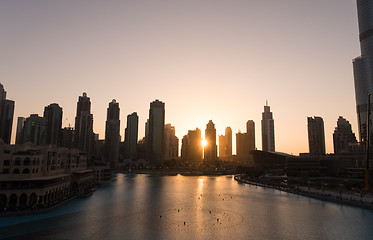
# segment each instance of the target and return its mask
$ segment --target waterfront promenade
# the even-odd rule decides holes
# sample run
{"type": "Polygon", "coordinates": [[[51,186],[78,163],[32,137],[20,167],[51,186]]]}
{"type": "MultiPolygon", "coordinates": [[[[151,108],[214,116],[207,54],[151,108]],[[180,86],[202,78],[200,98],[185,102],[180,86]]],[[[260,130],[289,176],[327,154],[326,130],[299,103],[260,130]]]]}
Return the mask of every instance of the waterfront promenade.
{"type": "Polygon", "coordinates": [[[329,201],[337,203],[366,208],[373,209],[373,193],[365,193],[349,192],[327,189],[319,189],[312,187],[301,186],[297,186],[293,187],[294,186],[276,185],[272,185],[267,183],[263,183],[259,181],[248,180],[244,178],[240,175],[236,175],[234,180],[244,183],[256,186],[275,189],[282,191],[304,196],[319,199],[325,201],[329,201]]]}

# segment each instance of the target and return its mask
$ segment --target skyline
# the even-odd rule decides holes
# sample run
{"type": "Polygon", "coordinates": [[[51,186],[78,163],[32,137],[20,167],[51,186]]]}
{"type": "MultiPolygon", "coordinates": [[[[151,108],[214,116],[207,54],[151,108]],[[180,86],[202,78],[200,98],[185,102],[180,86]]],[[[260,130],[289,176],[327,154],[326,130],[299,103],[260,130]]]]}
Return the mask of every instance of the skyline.
{"type": "MultiPolygon", "coordinates": [[[[231,127],[233,132],[244,131],[246,121],[252,119],[259,126],[263,104],[267,98],[274,114],[276,151],[292,153],[308,152],[307,116],[322,116],[325,123],[326,152],[334,152],[332,135],[339,116],[346,118],[352,125],[353,132],[358,136],[357,127],[352,60],[360,54],[356,6],[356,1],[314,1],[310,3],[302,1],[255,3],[238,2],[234,5],[221,1],[214,1],[214,7],[209,6],[210,2],[173,2],[169,1],[132,3],[92,3],[88,6],[83,2],[42,4],[38,1],[26,2],[3,1],[0,5],[0,29],[5,35],[0,41],[3,54],[0,58],[0,78],[9,98],[16,101],[12,137],[14,143],[16,120],[19,116],[27,117],[34,112],[41,115],[44,107],[56,101],[64,110],[63,128],[69,123],[74,127],[75,107],[78,96],[85,91],[91,99],[94,122],[94,131],[100,134],[100,139],[104,138],[107,103],[114,98],[120,103],[122,120],[120,135],[124,138],[125,117],[132,112],[139,113],[139,139],[143,138],[149,103],[157,98],[166,103],[166,123],[171,123],[175,128],[177,137],[181,140],[188,131],[197,127],[203,130],[210,119],[214,121],[218,135],[224,134],[225,127],[231,127]]],[[[256,146],[261,149],[261,127],[256,127],[256,146]]],[[[233,153],[235,153],[235,138],[233,138],[233,153]]]]}

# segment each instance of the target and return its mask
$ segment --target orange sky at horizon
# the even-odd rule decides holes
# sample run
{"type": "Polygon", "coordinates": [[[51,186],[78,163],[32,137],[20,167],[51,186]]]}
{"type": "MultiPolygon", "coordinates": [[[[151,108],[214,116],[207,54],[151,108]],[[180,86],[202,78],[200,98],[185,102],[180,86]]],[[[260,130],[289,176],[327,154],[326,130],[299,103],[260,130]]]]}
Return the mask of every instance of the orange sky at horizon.
{"type": "Polygon", "coordinates": [[[174,1],[170,0],[154,1],[147,0],[135,1],[51,1],[47,3],[41,0],[27,1],[3,0],[0,9],[0,51],[0,81],[4,86],[9,99],[15,100],[15,110],[12,139],[14,143],[17,117],[27,117],[35,112],[42,116],[44,107],[56,101],[64,110],[63,127],[74,124],[78,97],[85,91],[91,99],[95,131],[103,140],[105,131],[106,109],[113,98],[119,101],[121,125],[120,133],[123,139],[127,115],[137,111],[139,118],[139,139],[143,137],[150,102],[159,99],[165,103],[166,121],[174,126],[179,140],[190,130],[200,127],[203,137],[207,122],[212,119],[217,130],[217,136],[225,133],[225,127],[232,127],[233,149],[235,154],[235,134],[240,130],[245,133],[247,120],[255,120],[256,147],[261,150],[261,114],[267,99],[274,117],[276,151],[297,155],[308,150],[307,117],[320,116],[324,119],[326,147],[327,153],[334,153],[332,135],[339,116],[346,118],[352,125],[353,131],[358,138],[352,59],[360,55],[356,3],[349,0],[342,0],[230,1],[223,0],[207,1],[174,1]]]}

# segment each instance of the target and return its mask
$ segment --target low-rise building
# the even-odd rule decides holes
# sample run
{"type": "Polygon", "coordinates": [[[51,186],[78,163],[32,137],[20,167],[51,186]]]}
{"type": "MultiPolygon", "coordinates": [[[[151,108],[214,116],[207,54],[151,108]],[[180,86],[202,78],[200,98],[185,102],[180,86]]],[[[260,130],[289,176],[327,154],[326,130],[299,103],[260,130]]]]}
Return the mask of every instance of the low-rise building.
{"type": "Polygon", "coordinates": [[[94,179],[93,170],[87,170],[87,155],[79,152],[80,150],[63,148],[47,145],[43,146],[39,146],[28,143],[23,145],[9,145],[0,140],[0,211],[29,210],[48,207],[59,203],[73,196],[82,189],[86,190],[94,185],[94,179]],[[84,184],[76,185],[78,189],[72,189],[73,179],[79,179],[79,183],[84,181],[84,184]],[[93,177],[85,178],[77,178],[75,175],[83,172],[87,175],[91,175],[93,177]]]}

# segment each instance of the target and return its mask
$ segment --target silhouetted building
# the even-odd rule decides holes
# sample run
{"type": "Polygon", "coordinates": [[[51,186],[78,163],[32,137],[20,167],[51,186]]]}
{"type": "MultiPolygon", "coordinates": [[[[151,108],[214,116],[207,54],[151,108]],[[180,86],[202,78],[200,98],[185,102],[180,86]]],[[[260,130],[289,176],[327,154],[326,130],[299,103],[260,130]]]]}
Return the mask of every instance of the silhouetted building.
{"type": "Polygon", "coordinates": [[[87,153],[89,159],[91,155],[91,147],[92,149],[94,135],[93,130],[93,116],[91,113],[91,103],[89,98],[85,92],[83,95],[79,97],[77,104],[77,110],[75,120],[74,143],[75,148],[87,153]]]}
{"type": "Polygon", "coordinates": [[[228,161],[232,156],[232,129],[229,127],[228,126],[225,130],[225,135],[219,135],[219,158],[226,158],[228,161]]]}
{"type": "MultiPolygon", "coordinates": [[[[104,160],[106,157],[105,152],[106,154],[106,149],[105,140],[101,140],[97,138],[96,140],[96,137],[94,141],[93,154],[94,162],[104,162],[104,160]]],[[[110,163],[104,163],[107,164],[110,168],[110,163]]]]}
{"type": "Polygon", "coordinates": [[[117,167],[118,163],[119,148],[120,140],[120,122],[119,117],[120,113],[119,102],[118,104],[114,98],[110,104],[109,102],[109,106],[107,110],[107,116],[105,136],[105,144],[106,160],[110,165],[113,168],[117,167]]]}
{"type": "Polygon", "coordinates": [[[181,155],[183,162],[187,163],[196,164],[202,164],[203,162],[203,151],[201,134],[201,130],[197,128],[194,130],[189,130],[187,135],[184,136],[182,140],[182,144],[181,155]]]}
{"type": "Polygon", "coordinates": [[[22,142],[22,143],[26,143],[28,142],[32,143],[36,145],[42,145],[46,144],[47,131],[48,127],[47,120],[44,118],[37,115],[39,114],[31,114],[30,117],[26,118],[22,132],[23,137],[22,142]]]}
{"type": "Polygon", "coordinates": [[[45,107],[44,112],[44,117],[47,121],[48,128],[47,131],[46,143],[49,144],[58,146],[61,132],[62,124],[62,117],[63,113],[62,109],[58,104],[54,103],[47,106],[45,107]]]}
{"type": "Polygon", "coordinates": [[[16,138],[16,144],[22,144],[23,142],[23,130],[25,119],[24,117],[18,117],[17,121],[16,138]]]}
{"type": "Polygon", "coordinates": [[[264,105],[264,111],[262,114],[262,122],[261,120],[262,126],[262,150],[264,151],[275,152],[275,144],[274,125],[273,115],[270,109],[270,105],[269,107],[267,102],[265,107],[264,105]]]}
{"type": "Polygon", "coordinates": [[[178,155],[179,139],[176,137],[175,132],[175,127],[170,124],[166,124],[165,126],[164,139],[164,144],[165,148],[164,155],[164,160],[167,160],[178,159],[178,155]]]}
{"type": "Polygon", "coordinates": [[[61,131],[59,143],[61,147],[69,148],[70,149],[74,147],[73,145],[74,139],[74,129],[71,127],[66,127],[62,129],[61,130],[61,131]]]}
{"type": "Polygon", "coordinates": [[[241,160],[248,159],[250,155],[250,151],[255,150],[255,124],[253,120],[248,120],[246,124],[246,126],[247,132],[245,133],[238,132],[236,135],[236,154],[238,159],[241,160]]]}
{"type": "Polygon", "coordinates": [[[14,101],[6,99],[6,92],[3,86],[0,82],[0,139],[2,139],[6,144],[10,144],[13,120],[14,110],[15,105],[14,101]]]}
{"type": "Polygon", "coordinates": [[[249,156],[249,151],[248,147],[247,134],[245,133],[241,133],[240,130],[237,134],[236,132],[236,152],[237,158],[241,159],[245,158],[249,156]]]}
{"type": "MultiPolygon", "coordinates": [[[[357,4],[359,27],[359,36],[361,52],[361,55],[353,60],[353,64],[355,85],[356,103],[358,122],[360,141],[366,141],[367,131],[366,125],[367,119],[367,109],[368,93],[373,94],[373,29],[373,1],[369,0],[357,0],[357,4]]],[[[373,128],[372,126],[370,136],[372,137],[370,142],[372,143],[373,135],[373,128]]],[[[372,109],[373,96],[372,96],[370,102],[372,109]]]]}
{"type": "Polygon", "coordinates": [[[137,159],[137,151],[138,131],[138,123],[139,119],[137,114],[135,111],[134,113],[127,115],[127,126],[125,130],[125,152],[126,158],[133,159],[137,159]]]}
{"type": "Polygon", "coordinates": [[[163,139],[164,141],[164,135],[165,113],[165,104],[158,100],[156,100],[150,103],[149,118],[147,126],[148,130],[147,141],[147,145],[149,158],[152,163],[160,165],[163,161],[164,144],[163,139]]]}
{"type": "Polygon", "coordinates": [[[246,124],[246,128],[247,140],[249,152],[256,149],[255,138],[255,122],[252,120],[248,120],[246,124]]]}
{"type": "Polygon", "coordinates": [[[321,117],[317,117],[315,116],[314,118],[310,117],[307,118],[308,122],[308,132],[309,146],[309,150],[310,154],[320,155],[324,155],[325,153],[325,143],[324,124],[323,120],[321,117]]]}
{"type": "Polygon", "coordinates": [[[211,119],[206,126],[205,135],[205,139],[207,142],[206,146],[204,148],[204,163],[205,165],[212,164],[216,164],[217,158],[217,154],[216,135],[216,131],[214,123],[213,123],[211,119]]]}
{"type": "Polygon", "coordinates": [[[146,143],[146,139],[145,137],[141,139],[140,139],[137,144],[137,158],[140,159],[146,159],[147,155],[146,143]]]}
{"type": "Polygon", "coordinates": [[[333,136],[334,153],[337,154],[343,153],[347,153],[352,151],[352,145],[356,144],[357,142],[355,134],[352,131],[351,124],[345,119],[341,116],[340,115],[337,122],[337,126],[334,131],[333,136]]]}

